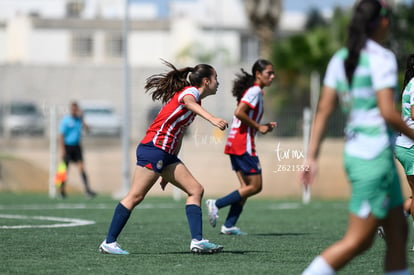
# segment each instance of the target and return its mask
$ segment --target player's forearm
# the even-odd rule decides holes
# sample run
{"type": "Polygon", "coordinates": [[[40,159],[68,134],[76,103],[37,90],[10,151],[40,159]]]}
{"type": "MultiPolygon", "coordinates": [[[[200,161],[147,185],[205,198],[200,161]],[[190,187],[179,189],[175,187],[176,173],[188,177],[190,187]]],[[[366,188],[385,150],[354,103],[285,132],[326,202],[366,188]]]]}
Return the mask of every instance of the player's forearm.
{"type": "Polygon", "coordinates": [[[393,93],[392,89],[386,88],[377,92],[378,107],[380,111],[381,116],[384,118],[385,122],[395,130],[405,135],[414,140],[414,131],[408,127],[406,123],[402,119],[400,114],[395,108],[393,97],[393,93]]]}
{"type": "Polygon", "coordinates": [[[208,121],[212,121],[211,120],[214,116],[211,114],[201,106],[195,102],[189,102],[185,104],[186,108],[193,112],[202,117],[208,121]]]}
{"type": "Polygon", "coordinates": [[[318,158],[321,144],[326,127],[326,123],[328,119],[329,115],[322,113],[317,113],[314,122],[312,126],[311,134],[308,151],[307,157],[310,159],[316,160],[318,158]]]}
{"type": "Polygon", "coordinates": [[[336,105],[336,92],[334,89],[324,85],[321,95],[315,117],[312,125],[310,141],[307,156],[308,159],[315,160],[318,158],[321,144],[325,131],[327,122],[334,109],[336,105]]]}
{"type": "Polygon", "coordinates": [[[259,130],[260,124],[250,118],[246,113],[242,111],[237,111],[236,109],[235,115],[241,122],[250,127],[256,130],[259,130]]]}
{"type": "Polygon", "coordinates": [[[392,110],[392,111],[388,113],[389,114],[383,116],[386,122],[395,130],[407,136],[413,140],[414,140],[414,130],[407,126],[407,125],[402,119],[400,115],[396,110],[392,110]]]}

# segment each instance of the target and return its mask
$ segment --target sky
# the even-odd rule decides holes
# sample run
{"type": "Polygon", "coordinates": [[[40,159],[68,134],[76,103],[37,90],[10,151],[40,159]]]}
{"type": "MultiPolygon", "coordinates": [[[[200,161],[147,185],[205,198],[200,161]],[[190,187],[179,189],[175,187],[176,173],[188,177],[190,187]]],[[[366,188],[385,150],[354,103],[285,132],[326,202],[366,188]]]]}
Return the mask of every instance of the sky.
{"type": "MultiPolygon", "coordinates": [[[[319,9],[322,11],[333,9],[333,8],[338,6],[345,7],[350,7],[354,4],[355,0],[283,0],[283,7],[285,11],[304,12],[308,12],[310,9],[315,8],[319,9]]],[[[156,3],[161,6],[159,11],[161,16],[165,16],[167,12],[169,0],[129,0],[132,2],[138,2],[143,3],[147,2],[152,3],[156,3]]],[[[179,0],[185,2],[191,2],[195,0],[179,0]]]]}
{"type": "MultiPolygon", "coordinates": [[[[332,9],[339,6],[342,7],[352,7],[356,0],[283,0],[283,5],[285,10],[290,11],[301,11],[306,12],[310,9],[315,8],[322,9],[332,9]]],[[[129,0],[132,2],[147,2],[158,3],[162,5],[166,5],[169,0],[129,0]]],[[[414,0],[398,0],[404,2],[411,2],[414,0]]],[[[190,2],[195,0],[179,0],[185,2],[186,1],[190,2]]]]}
{"type": "MultiPolygon", "coordinates": [[[[351,8],[356,0],[283,0],[283,8],[285,12],[292,12],[307,13],[310,9],[316,8],[322,12],[329,15],[329,11],[338,6],[346,8],[351,8]]],[[[23,2],[32,8],[37,3],[42,3],[45,14],[52,14],[58,10],[58,13],[64,13],[64,9],[60,6],[63,0],[58,1],[54,0],[0,0],[0,5],[7,8],[0,11],[0,14],[9,14],[7,7],[19,6],[24,6],[23,2]],[[47,6],[43,3],[48,3],[47,6]]],[[[170,0],[128,0],[132,3],[144,3],[157,4],[159,9],[155,11],[159,17],[164,17],[168,16],[168,8],[170,0]]],[[[94,3],[101,1],[111,2],[113,0],[84,0],[94,3]]],[[[398,2],[413,3],[414,0],[392,0],[398,2]]],[[[187,2],[193,2],[198,0],[176,0],[174,1],[187,2]]],[[[245,0],[237,0],[241,2],[245,0]]],[[[117,0],[116,2],[121,0],[117,0]]],[[[227,0],[220,0],[225,1],[227,0]]]]}
{"type": "Polygon", "coordinates": [[[297,11],[306,12],[310,10],[311,9],[316,8],[320,10],[331,9],[332,9],[339,6],[342,7],[352,7],[355,2],[355,0],[284,0],[283,2],[283,6],[284,10],[289,11],[297,11]]]}

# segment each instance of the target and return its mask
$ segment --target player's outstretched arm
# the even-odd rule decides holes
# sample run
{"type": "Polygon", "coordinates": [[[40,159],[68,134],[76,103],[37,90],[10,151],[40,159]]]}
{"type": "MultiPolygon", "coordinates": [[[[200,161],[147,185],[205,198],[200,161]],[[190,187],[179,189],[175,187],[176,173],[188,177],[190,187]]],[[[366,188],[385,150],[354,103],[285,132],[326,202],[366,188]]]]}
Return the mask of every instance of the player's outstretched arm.
{"type": "Polygon", "coordinates": [[[228,127],[228,123],[226,120],[219,118],[216,117],[211,114],[195,101],[194,97],[190,95],[188,95],[183,97],[183,101],[185,105],[185,107],[198,115],[199,115],[208,121],[215,126],[222,130],[224,130],[228,127]]]}
{"type": "Polygon", "coordinates": [[[324,86],[322,92],[315,117],[312,127],[311,136],[309,144],[309,148],[307,158],[305,165],[306,165],[307,169],[301,173],[300,177],[304,185],[312,184],[317,174],[317,160],[319,153],[320,147],[325,130],[327,122],[329,117],[333,111],[336,105],[336,91],[332,88],[324,86]]]}
{"type": "Polygon", "coordinates": [[[248,112],[251,110],[249,105],[243,102],[239,103],[234,113],[235,116],[241,121],[248,126],[255,129],[262,134],[265,134],[271,131],[277,126],[277,122],[271,122],[264,124],[260,124],[258,123],[254,120],[249,117],[248,112]]]}
{"type": "Polygon", "coordinates": [[[392,89],[387,88],[378,91],[377,94],[378,106],[381,114],[385,121],[395,130],[405,135],[414,140],[414,130],[407,126],[401,117],[400,112],[397,111],[394,104],[393,93],[392,89]]]}

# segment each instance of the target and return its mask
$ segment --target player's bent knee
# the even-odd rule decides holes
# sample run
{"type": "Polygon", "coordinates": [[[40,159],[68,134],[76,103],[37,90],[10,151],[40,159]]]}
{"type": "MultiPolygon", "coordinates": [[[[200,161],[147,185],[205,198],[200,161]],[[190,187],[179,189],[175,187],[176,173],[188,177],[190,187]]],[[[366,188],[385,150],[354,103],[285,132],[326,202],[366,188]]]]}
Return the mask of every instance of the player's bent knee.
{"type": "Polygon", "coordinates": [[[188,195],[191,196],[197,196],[201,198],[203,197],[204,191],[204,187],[200,185],[193,187],[190,189],[189,188],[188,195]]]}
{"type": "Polygon", "coordinates": [[[259,186],[250,186],[249,191],[250,192],[248,192],[250,196],[260,193],[262,190],[262,185],[257,185],[259,186]]]}
{"type": "Polygon", "coordinates": [[[140,194],[136,194],[132,196],[131,196],[130,200],[134,206],[134,207],[140,203],[142,202],[145,197],[144,195],[140,194]]]}

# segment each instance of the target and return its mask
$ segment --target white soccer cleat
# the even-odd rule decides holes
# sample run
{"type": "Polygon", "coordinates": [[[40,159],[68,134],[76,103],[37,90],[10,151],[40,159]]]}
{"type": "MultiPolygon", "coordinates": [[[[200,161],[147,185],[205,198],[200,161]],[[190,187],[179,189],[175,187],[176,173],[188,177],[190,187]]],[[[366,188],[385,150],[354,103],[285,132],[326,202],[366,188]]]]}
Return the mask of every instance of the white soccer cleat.
{"type": "Polygon", "coordinates": [[[216,223],[218,216],[218,209],[216,206],[216,200],[210,199],[206,201],[206,205],[208,210],[208,218],[209,222],[212,227],[216,227],[216,223]]]}
{"type": "Polygon", "coordinates": [[[119,255],[127,255],[130,253],[127,251],[122,249],[118,243],[117,242],[107,243],[106,244],[106,240],[104,240],[99,247],[99,251],[102,253],[108,254],[119,255]]]}
{"type": "Polygon", "coordinates": [[[223,246],[209,242],[208,240],[203,239],[199,241],[194,239],[191,242],[190,249],[192,253],[205,254],[211,254],[220,252],[223,250],[223,246]]]}
{"type": "Polygon", "coordinates": [[[247,233],[240,230],[240,228],[234,226],[229,228],[223,225],[221,228],[221,233],[227,235],[241,235],[239,236],[247,235],[247,233]]]}

